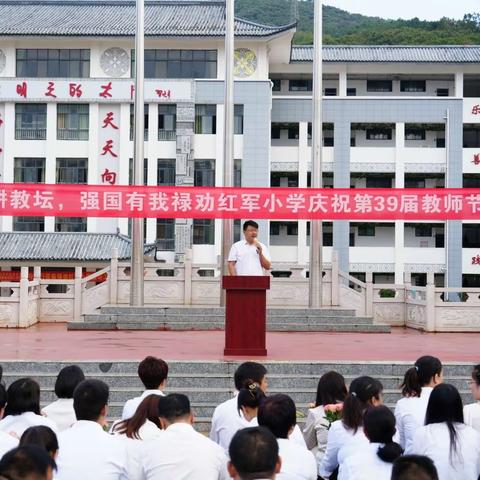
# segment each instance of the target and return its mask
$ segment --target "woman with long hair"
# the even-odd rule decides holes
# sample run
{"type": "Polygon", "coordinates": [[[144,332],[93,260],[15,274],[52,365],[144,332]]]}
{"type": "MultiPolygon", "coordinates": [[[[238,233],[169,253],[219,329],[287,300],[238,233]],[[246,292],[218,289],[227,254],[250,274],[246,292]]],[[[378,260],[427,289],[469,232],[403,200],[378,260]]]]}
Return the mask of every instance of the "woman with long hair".
{"type": "Polygon", "coordinates": [[[478,432],[480,433],[480,364],[473,367],[471,376],[471,380],[469,382],[469,386],[475,403],[469,404],[464,407],[464,419],[466,424],[474,428],[478,432]]]}
{"type": "Polygon", "coordinates": [[[434,387],[443,382],[443,367],[441,362],[438,358],[431,356],[422,356],[415,362],[414,366],[407,371],[405,375],[403,384],[401,385],[403,398],[398,401],[395,408],[395,414],[399,443],[406,451],[409,448],[416,430],[424,424],[425,415],[430,395],[434,387]]]}
{"type": "Polygon", "coordinates": [[[425,426],[419,428],[416,432],[411,446],[407,453],[412,454],[424,455],[430,457],[436,465],[440,480],[460,479],[465,480],[477,480],[480,474],[480,435],[471,427],[467,426],[464,422],[462,401],[459,392],[453,385],[441,384],[434,388],[430,396],[425,417],[425,426]]]}
{"type": "Polygon", "coordinates": [[[130,439],[137,440],[150,440],[156,438],[162,434],[162,428],[160,424],[158,409],[159,401],[161,397],[157,395],[149,395],[142,400],[135,413],[131,418],[117,422],[112,425],[111,432],[117,435],[122,435],[130,439]]]}
{"type": "Polygon", "coordinates": [[[242,414],[244,418],[254,426],[258,426],[257,416],[260,403],[267,397],[258,383],[252,380],[247,380],[241,390],[240,388],[237,398],[239,415],[242,414]]]}
{"type": "Polygon", "coordinates": [[[50,456],[55,460],[58,455],[59,446],[57,437],[53,430],[45,426],[41,425],[39,426],[29,427],[22,435],[20,439],[19,446],[28,445],[35,445],[45,449],[50,456]]]}
{"type": "Polygon", "coordinates": [[[383,404],[383,398],[382,394],[383,388],[382,384],[377,380],[367,376],[355,378],[350,385],[349,392],[344,401],[343,408],[342,419],[333,422],[329,428],[326,451],[319,466],[319,476],[326,478],[333,478],[334,471],[342,464],[345,459],[353,453],[361,444],[368,444],[368,440],[363,431],[363,416],[368,407],[377,406],[383,404]]]}
{"type": "Polygon", "coordinates": [[[384,406],[370,407],[366,410],[363,421],[364,432],[370,443],[362,448],[357,452],[346,459],[340,468],[338,479],[355,480],[390,480],[394,461],[402,455],[403,450],[399,444],[392,441],[396,431],[395,426],[395,416],[388,407],[384,406]]]}
{"type": "Polygon", "coordinates": [[[330,425],[325,415],[325,411],[324,407],[328,405],[334,405],[343,406],[343,402],[348,393],[344,377],[336,371],[329,371],[321,376],[318,383],[315,403],[313,408],[309,409],[308,414],[303,432],[307,448],[313,452],[317,457],[317,461],[321,461],[325,453],[327,443],[328,431],[330,425]]]}

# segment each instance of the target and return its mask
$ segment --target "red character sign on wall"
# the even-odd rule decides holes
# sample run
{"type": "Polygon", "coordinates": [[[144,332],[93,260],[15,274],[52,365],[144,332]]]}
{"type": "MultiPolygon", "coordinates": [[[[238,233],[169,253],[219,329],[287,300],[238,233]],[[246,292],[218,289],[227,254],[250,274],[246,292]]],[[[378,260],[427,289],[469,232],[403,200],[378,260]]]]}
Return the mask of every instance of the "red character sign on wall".
{"type": "Polygon", "coordinates": [[[16,87],[16,93],[20,96],[24,98],[27,98],[27,83],[25,82],[20,83],[22,84],[17,84],[16,87]]]}
{"type": "Polygon", "coordinates": [[[133,84],[130,87],[130,96],[131,100],[133,100],[135,91],[135,88],[133,84]]]}
{"type": "Polygon", "coordinates": [[[49,81],[48,84],[47,89],[44,95],[48,97],[57,98],[57,97],[55,94],[55,83],[51,81],[49,81]]]}
{"type": "Polygon", "coordinates": [[[118,130],[119,127],[114,123],[114,113],[112,112],[107,112],[105,117],[103,120],[103,124],[102,128],[105,128],[110,127],[114,129],[118,130]]]}
{"type": "Polygon", "coordinates": [[[477,254],[476,256],[472,257],[472,259],[471,264],[474,265],[480,265],[480,255],[477,254]]]}
{"type": "Polygon", "coordinates": [[[480,163],[480,153],[478,154],[474,154],[472,162],[475,165],[479,165],[480,163]]]}
{"type": "Polygon", "coordinates": [[[69,93],[70,97],[75,97],[79,98],[81,97],[83,93],[81,87],[82,89],[82,85],[81,84],[71,83],[69,85],[69,93]]]}
{"type": "Polygon", "coordinates": [[[114,157],[117,158],[118,156],[113,150],[113,140],[109,139],[109,141],[108,139],[103,147],[103,150],[101,154],[99,155],[105,156],[103,155],[109,154],[114,157]]]}
{"type": "Polygon", "coordinates": [[[111,98],[112,96],[111,92],[112,88],[112,82],[109,82],[109,83],[105,85],[101,85],[102,90],[99,94],[100,97],[105,98],[111,98]]]}
{"type": "Polygon", "coordinates": [[[478,104],[474,106],[473,105],[472,111],[472,115],[480,115],[480,105],[478,104]]]}
{"type": "Polygon", "coordinates": [[[117,173],[112,171],[109,171],[106,167],[105,170],[101,176],[102,183],[109,183],[110,185],[114,185],[116,181],[117,173]]]}
{"type": "Polygon", "coordinates": [[[170,90],[156,89],[155,91],[158,97],[161,98],[171,98],[171,92],[170,90]]]}

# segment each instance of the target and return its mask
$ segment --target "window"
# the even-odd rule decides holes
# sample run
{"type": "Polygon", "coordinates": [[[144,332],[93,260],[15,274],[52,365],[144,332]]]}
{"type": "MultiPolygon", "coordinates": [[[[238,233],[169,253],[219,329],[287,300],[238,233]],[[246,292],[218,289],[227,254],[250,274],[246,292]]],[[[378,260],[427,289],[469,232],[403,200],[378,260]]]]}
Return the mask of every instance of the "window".
{"type": "Polygon", "coordinates": [[[45,183],[45,158],[14,158],[14,183],[45,183]]]}
{"type": "Polygon", "coordinates": [[[44,232],[44,217],[13,217],[13,231],[19,231],[40,232],[44,232]]]}
{"type": "Polygon", "coordinates": [[[86,49],[16,49],[16,77],[30,77],[71,78],[88,78],[90,75],[90,50],[86,49]]]}
{"type": "MultiPolygon", "coordinates": [[[[158,49],[156,50],[148,49],[144,51],[145,63],[145,78],[217,78],[217,50],[170,50],[158,49]]],[[[132,50],[131,58],[132,60],[131,73],[133,78],[135,70],[135,60],[134,51],[132,50]]]]}
{"type": "Polygon", "coordinates": [[[275,187],[292,188],[298,187],[298,172],[271,172],[271,187],[275,187]]]}
{"type": "Polygon", "coordinates": [[[426,81],[424,80],[401,80],[400,83],[400,91],[403,92],[408,92],[412,93],[419,92],[425,92],[426,90],[426,81]]]}
{"type": "Polygon", "coordinates": [[[87,218],[73,217],[55,217],[55,232],[87,232],[87,218]]]}
{"type": "Polygon", "coordinates": [[[347,96],[356,96],[356,88],[347,88],[347,96]]]}
{"type": "Polygon", "coordinates": [[[480,224],[463,224],[463,248],[480,248],[480,224]]]}
{"type": "Polygon", "coordinates": [[[375,225],[373,224],[359,224],[358,227],[358,236],[367,236],[371,237],[371,236],[375,237],[375,225]]]}
{"type": "Polygon", "coordinates": [[[216,134],[216,105],[195,105],[195,134],[216,134]]]}
{"type": "Polygon", "coordinates": [[[234,159],[234,186],[237,187],[241,187],[242,183],[242,163],[241,159],[234,159]]]}
{"type": "Polygon", "coordinates": [[[75,104],[57,104],[57,140],[88,140],[89,134],[89,104],[75,104]]]}
{"type": "MultiPolygon", "coordinates": [[[[193,219],[193,244],[206,244],[213,245],[215,242],[215,225],[213,219],[193,219]]],[[[194,186],[215,186],[215,165],[214,160],[195,160],[194,175],[194,186]]]]}
{"type": "Polygon", "coordinates": [[[480,177],[479,175],[465,176],[464,174],[463,181],[463,188],[480,188],[480,177]]]}
{"type": "Polygon", "coordinates": [[[215,165],[214,160],[195,160],[194,165],[194,186],[215,186],[215,165]]]}
{"type": "Polygon", "coordinates": [[[406,128],[405,131],[405,140],[425,140],[426,136],[426,132],[425,129],[421,128],[406,128]]]}
{"type": "Polygon", "coordinates": [[[391,140],[392,138],[392,129],[388,128],[367,128],[366,132],[366,136],[367,140],[391,140]]]}
{"type": "Polygon", "coordinates": [[[272,91],[281,91],[281,79],[271,79],[272,84],[273,82],[272,91]]]}
{"type": "Polygon", "coordinates": [[[176,159],[159,159],[157,165],[157,184],[163,186],[175,186],[176,159]]]}
{"type": "Polygon", "coordinates": [[[476,124],[464,124],[463,129],[463,148],[480,148],[480,125],[476,124]]]}
{"type": "Polygon", "coordinates": [[[379,93],[386,92],[392,92],[392,81],[390,80],[367,80],[367,92],[375,92],[379,93]]]}
{"type": "Polygon", "coordinates": [[[293,123],[295,124],[288,124],[288,139],[299,139],[299,124],[297,123],[293,123]]]}
{"type": "Polygon", "coordinates": [[[335,88],[325,88],[324,91],[324,95],[327,96],[336,96],[337,94],[337,89],[335,88]]]}
{"type": "MultiPolygon", "coordinates": [[[[146,103],[144,106],[144,140],[148,142],[148,136],[149,114],[149,107],[146,103]]],[[[133,141],[134,137],[134,125],[135,119],[134,110],[134,106],[132,103],[130,106],[130,141],[133,141]]]]}
{"type": "MultiPolygon", "coordinates": [[[[129,185],[133,185],[133,158],[129,158],[129,185]]],[[[143,162],[144,171],[143,176],[144,174],[144,185],[147,185],[148,176],[148,161],[145,157],[144,160],[144,164],[143,162]]]]}
{"type": "MultiPolygon", "coordinates": [[[[323,242],[323,246],[327,247],[329,246],[333,246],[333,232],[330,231],[326,231],[327,228],[331,230],[332,228],[332,223],[330,222],[323,222],[322,236],[323,242]]],[[[307,245],[310,245],[310,223],[309,220],[306,224],[307,245]]]]}
{"type": "Polygon", "coordinates": [[[425,179],[421,179],[413,177],[406,177],[405,180],[404,184],[404,188],[425,188],[425,179]]]}
{"type": "Polygon", "coordinates": [[[88,181],[88,158],[56,158],[56,183],[63,184],[86,184],[88,181]]]}
{"type": "Polygon", "coordinates": [[[323,146],[326,147],[333,147],[334,145],[334,137],[324,137],[323,142],[323,146]]]}
{"type": "Polygon", "coordinates": [[[428,225],[419,225],[415,226],[415,237],[432,237],[432,227],[428,225]]]}
{"type": "Polygon", "coordinates": [[[47,121],[46,104],[15,104],[15,140],[46,140],[46,123],[47,121]]]}
{"type": "Polygon", "coordinates": [[[290,236],[298,236],[298,222],[286,222],[287,230],[287,235],[290,236]]]}
{"type": "Polygon", "coordinates": [[[392,180],[392,179],[388,177],[383,176],[381,177],[366,177],[366,188],[391,188],[392,180]]]}
{"type": "Polygon", "coordinates": [[[445,148],[445,138],[436,138],[436,148],[445,148]]]}
{"type": "Polygon", "coordinates": [[[301,91],[312,91],[312,81],[311,79],[309,80],[290,80],[289,83],[289,90],[292,91],[296,92],[301,91]]]}
{"type": "Polygon", "coordinates": [[[176,139],[176,105],[166,105],[158,104],[158,141],[171,141],[176,139]]]}
{"type": "Polygon", "coordinates": [[[235,105],[234,108],[234,134],[243,134],[243,125],[244,113],[244,109],[243,105],[235,105]]]}
{"type": "Polygon", "coordinates": [[[175,251],[175,223],[174,219],[165,219],[157,218],[156,231],[156,248],[160,250],[167,251],[175,251]]]}
{"type": "Polygon", "coordinates": [[[447,88],[438,88],[436,91],[436,95],[439,97],[448,97],[449,95],[449,89],[447,88]]]}

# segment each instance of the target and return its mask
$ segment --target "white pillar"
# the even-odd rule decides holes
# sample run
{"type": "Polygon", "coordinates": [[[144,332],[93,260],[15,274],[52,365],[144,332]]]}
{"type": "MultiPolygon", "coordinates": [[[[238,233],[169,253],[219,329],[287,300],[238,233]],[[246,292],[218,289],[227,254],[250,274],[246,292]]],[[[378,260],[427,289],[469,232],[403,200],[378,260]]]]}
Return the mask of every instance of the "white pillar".
{"type": "Polygon", "coordinates": [[[339,88],[338,95],[341,97],[346,97],[347,95],[347,75],[346,66],[343,66],[339,73],[339,88]]]}
{"type": "MultiPolygon", "coordinates": [[[[404,163],[405,149],[405,123],[396,123],[395,146],[395,188],[404,188],[405,167],[404,163]]],[[[403,284],[405,266],[404,261],[404,221],[397,220],[395,223],[395,271],[394,284],[403,284]]]]}
{"type": "MultiPolygon", "coordinates": [[[[120,105],[120,123],[119,127],[120,131],[120,151],[119,174],[119,185],[128,185],[129,181],[129,163],[131,158],[133,157],[132,144],[130,140],[130,103],[124,103],[120,105]]],[[[118,218],[118,227],[121,234],[128,235],[128,218],[118,218]]]]}
{"type": "MultiPolygon", "coordinates": [[[[298,158],[298,184],[299,188],[307,188],[308,164],[311,158],[310,151],[308,145],[308,122],[299,122],[299,135],[298,158]]],[[[298,220],[298,227],[297,250],[297,262],[300,264],[306,264],[308,260],[307,236],[307,220],[298,220]]]]}
{"type": "Polygon", "coordinates": [[[463,72],[456,72],[455,75],[455,97],[459,98],[463,98],[464,94],[463,92],[464,82],[464,76],[463,72]]]}
{"type": "MultiPolygon", "coordinates": [[[[93,185],[98,184],[99,175],[98,166],[99,144],[99,134],[98,130],[99,120],[99,108],[98,103],[91,103],[89,109],[89,129],[88,152],[88,184],[93,185]]],[[[98,232],[98,218],[94,217],[87,217],[87,232],[98,232]]]]}
{"type": "MultiPolygon", "coordinates": [[[[47,103],[47,118],[46,141],[45,179],[45,184],[56,184],[56,148],[58,140],[57,139],[57,103],[47,103]]],[[[44,227],[45,232],[54,232],[55,224],[55,218],[51,216],[46,216],[44,222],[45,222],[44,227]]]]}
{"type": "MultiPolygon", "coordinates": [[[[5,103],[5,109],[4,111],[5,119],[11,119],[4,123],[4,159],[4,163],[2,175],[2,181],[6,183],[13,183],[14,177],[14,163],[13,156],[10,152],[10,148],[13,147],[13,143],[15,136],[15,103],[5,103]],[[7,161],[8,157],[12,161],[7,161]]],[[[13,230],[13,218],[10,216],[0,216],[0,223],[1,231],[5,231],[8,232],[13,230]]]]}

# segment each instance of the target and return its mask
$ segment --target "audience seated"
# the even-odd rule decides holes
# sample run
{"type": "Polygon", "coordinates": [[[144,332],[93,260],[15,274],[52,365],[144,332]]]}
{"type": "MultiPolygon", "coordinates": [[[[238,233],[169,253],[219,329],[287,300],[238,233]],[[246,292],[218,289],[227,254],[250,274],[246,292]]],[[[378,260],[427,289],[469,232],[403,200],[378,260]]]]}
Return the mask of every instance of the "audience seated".
{"type": "Polygon", "coordinates": [[[318,462],[322,459],[325,453],[327,442],[329,423],[325,417],[324,407],[327,405],[342,404],[347,394],[347,390],[344,377],[335,371],[331,371],[326,373],[319,379],[314,407],[309,409],[303,432],[307,447],[311,451],[315,454],[318,462]]]}
{"type": "Polygon", "coordinates": [[[16,448],[6,453],[0,460],[0,480],[53,480],[53,473],[56,468],[55,462],[45,449],[35,445],[25,445],[16,448]]]}
{"type": "Polygon", "coordinates": [[[288,395],[278,394],[267,397],[260,405],[258,412],[258,424],[267,428],[274,434],[277,439],[279,447],[279,454],[282,462],[280,471],[277,477],[278,479],[317,480],[317,468],[314,455],[305,447],[289,440],[289,436],[293,431],[296,424],[296,408],[294,402],[288,395]]]}
{"type": "Polygon", "coordinates": [[[416,430],[424,424],[425,415],[430,395],[434,387],[443,381],[443,377],[442,364],[438,358],[430,356],[421,356],[415,363],[415,365],[406,372],[402,390],[404,397],[397,402],[395,409],[396,422],[399,442],[404,449],[408,450],[411,444],[416,430]]]}
{"type": "Polygon", "coordinates": [[[165,389],[168,375],[168,364],[163,360],[152,356],[148,356],[138,365],[138,375],[146,390],[139,396],[129,400],[125,403],[122,414],[122,420],[127,420],[133,416],[137,408],[145,397],[149,395],[155,395],[164,396],[163,390],[165,389]]]}
{"type": "Polygon", "coordinates": [[[388,407],[384,406],[370,407],[365,411],[363,422],[364,432],[370,443],[370,444],[360,448],[352,455],[345,459],[339,470],[339,480],[390,480],[391,476],[393,462],[402,455],[403,450],[399,444],[393,442],[393,437],[395,433],[395,416],[388,407]]]}
{"type": "Polygon", "coordinates": [[[73,407],[73,392],[78,384],[86,378],[81,368],[75,365],[63,367],[57,377],[55,384],[55,393],[58,399],[54,402],[48,405],[41,410],[42,415],[49,418],[55,422],[59,431],[67,430],[76,420],[75,413],[73,407]]]}
{"type": "Polygon", "coordinates": [[[400,457],[394,462],[392,472],[391,480],[439,480],[436,468],[432,460],[428,457],[416,455],[407,455],[400,457]]]}
{"type": "Polygon", "coordinates": [[[50,456],[55,460],[57,459],[59,446],[57,437],[53,430],[48,427],[40,425],[42,426],[30,427],[25,431],[20,439],[19,446],[28,445],[35,445],[45,449],[50,456]]]}
{"type": "Polygon", "coordinates": [[[194,418],[190,408],[190,401],[185,395],[172,393],[160,399],[159,406],[159,417],[165,432],[156,439],[141,444],[141,463],[146,480],[221,480],[230,478],[227,469],[227,457],[221,447],[200,433],[196,432],[193,427],[194,418]]]}
{"type": "Polygon", "coordinates": [[[85,380],[76,387],[74,394],[74,408],[77,420],[73,426],[59,434],[58,473],[55,480],[85,480],[90,479],[107,480],[134,479],[139,478],[139,474],[130,459],[129,454],[128,443],[120,437],[110,435],[103,430],[108,409],[107,405],[109,396],[108,386],[100,380],[85,380]]]}
{"type": "Polygon", "coordinates": [[[112,433],[118,435],[122,435],[130,439],[137,440],[150,440],[156,438],[162,434],[160,420],[158,414],[158,405],[161,397],[158,395],[149,395],[142,400],[135,413],[130,419],[122,420],[114,423],[111,429],[112,433]]]}
{"type": "Polygon", "coordinates": [[[267,428],[261,427],[251,427],[240,430],[235,434],[230,443],[229,450],[230,460],[228,464],[228,469],[230,476],[236,480],[271,479],[275,479],[281,468],[281,460],[279,456],[279,448],[278,443],[275,437],[267,428]]]}
{"type": "Polygon", "coordinates": [[[239,415],[243,415],[244,419],[249,422],[251,426],[258,426],[257,418],[259,405],[266,397],[266,396],[259,384],[251,380],[247,380],[245,386],[239,392],[237,398],[237,402],[239,415]]]}
{"type": "Polygon", "coordinates": [[[421,455],[425,455],[432,459],[437,469],[440,480],[460,479],[465,480],[477,480],[480,474],[480,435],[471,427],[464,424],[462,400],[458,391],[454,386],[447,384],[440,384],[434,388],[430,396],[425,417],[425,426],[419,428],[416,432],[411,446],[406,452],[421,455]]]}
{"type": "Polygon", "coordinates": [[[357,448],[368,445],[368,440],[363,431],[363,419],[364,413],[368,407],[384,404],[382,395],[383,387],[379,381],[367,376],[362,376],[353,380],[349,388],[349,393],[345,399],[342,414],[342,419],[333,422],[329,430],[326,450],[319,466],[319,475],[325,478],[329,478],[343,462],[350,455],[355,452],[357,448]]]}
{"type": "MultiPolygon", "coordinates": [[[[2,431],[0,431],[0,458],[8,451],[14,448],[18,445],[18,439],[10,434],[2,431]]],[[[0,384],[0,420],[2,419],[7,400],[7,395],[6,390],[3,384],[0,384]]],[[[2,373],[0,369],[0,379],[2,373]]]]}
{"type": "Polygon", "coordinates": [[[465,423],[473,428],[480,433],[480,363],[473,368],[471,381],[470,379],[469,384],[472,394],[475,403],[464,406],[464,417],[465,423]]]}
{"type": "Polygon", "coordinates": [[[29,378],[22,378],[12,383],[7,390],[7,403],[4,413],[4,417],[0,422],[0,431],[14,435],[20,438],[24,431],[31,426],[44,425],[50,427],[55,433],[58,431],[57,426],[53,421],[40,415],[40,388],[37,382],[29,378]]]}

